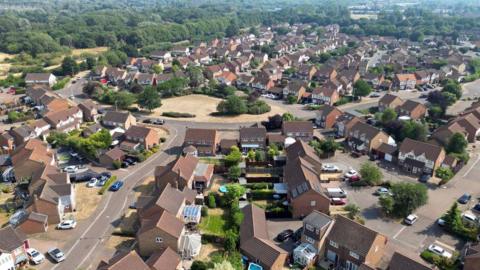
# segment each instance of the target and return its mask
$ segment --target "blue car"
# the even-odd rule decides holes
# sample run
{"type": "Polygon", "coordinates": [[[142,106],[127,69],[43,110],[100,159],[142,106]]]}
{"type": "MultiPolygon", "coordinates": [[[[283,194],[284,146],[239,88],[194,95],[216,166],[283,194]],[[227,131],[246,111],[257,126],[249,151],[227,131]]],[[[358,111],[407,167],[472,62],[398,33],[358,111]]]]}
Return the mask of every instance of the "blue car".
{"type": "Polygon", "coordinates": [[[121,181],[117,181],[113,183],[111,187],[110,185],[110,191],[117,191],[123,186],[123,182],[121,181]]]}

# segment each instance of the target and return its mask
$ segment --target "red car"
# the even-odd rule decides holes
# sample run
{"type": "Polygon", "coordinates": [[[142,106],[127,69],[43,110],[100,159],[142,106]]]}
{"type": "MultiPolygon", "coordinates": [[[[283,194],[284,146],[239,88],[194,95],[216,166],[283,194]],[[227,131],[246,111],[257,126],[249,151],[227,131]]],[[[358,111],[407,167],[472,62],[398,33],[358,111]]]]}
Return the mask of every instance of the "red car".
{"type": "Polygon", "coordinates": [[[331,201],[331,205],[345,205],[347,202],[348,201],[344,198],[332,198],[331,201]]]}
{"type": "Polygon", "coordinates": [[[360,176],[356,175],[351,176],[349,179],[348,177],[349,182],[355,182],[360,181],[361,177],[360,179],[360,176]]]}

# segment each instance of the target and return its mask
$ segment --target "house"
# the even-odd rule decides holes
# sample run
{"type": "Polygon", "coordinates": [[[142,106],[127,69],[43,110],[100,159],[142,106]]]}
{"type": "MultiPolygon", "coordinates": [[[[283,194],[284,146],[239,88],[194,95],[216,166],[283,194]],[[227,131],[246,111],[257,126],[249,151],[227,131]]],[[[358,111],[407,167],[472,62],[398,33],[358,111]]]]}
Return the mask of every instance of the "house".
{"type": "Polygon", "coordinates": [[[334,88],[330,87],[321,86],[319,87],[313,88],[311,97],[313,103],[321,104],[334,105],[340,98],[339,92],[334,88]]]}
{"type": "Polygon", "coordinates": [[[359,121],[354,124],[349,130],[346,138],[348,145],[352,150],[357,151],[364,153],[373,153],[384,143],[395,145],[395,141],[387,134],[381,130],[365,123],[359,121]]]}
{"type": "Polygon", "coordinates": [[[128,112],[107,111],[104,116],[102,120],[103,125],[109,127],[119,127],[126,130],[130,128],[130,126],[135,125],[136,125],[136,118],[128,112]]]}
{"type": "Polygon", "coordinates": [[[335,79],[337,76],[337,72],[335,68],[331,66],[327,65],[322,65],[317,71],[314,76],[313,79],[320,82],[325,82],[329,80],[335,79]]]}
{"type": "Polygon", "coordinates": [[[395,87],[396,87],[400,90],[414,89],[416,85],[417,79],[415,75],[416,74],[395,74],[394,80],[393,82],[395,87]]]}
{"type": "Polygon", "coordinates": [[[286,165],[284,169],[284,181],[288,188],[287,196],[292,212],[292,216],[295,218],[305,217],[314,210],[329,214],[330,200],[325,194],[325,189],[320,185],[321,162],[313,148],[303,141],[299,140],[286,148],[286,165]]]}
{"type": "Polygon", "coordinates": [[[113,168],[115,167],[114,163],[120,164],[122,164],[121,163],[125,157],[126,153],[119,148],[120,147],[115,147],[101,155],[99,158],[99,161],[102,166],[109,168],[113,168]]]}
{"type": "Polygon", "coordinates": [[[252,83],[252,87],[257,90],[262,92],[265,91],[266,91],[274,87],[275,85],[274,80],[268,76],[267,75],[263,75],[263,73],[260,73],[255,76],[253,81],[252,83]]]}
{"type": "Polygon", "coordinates": [[[398,160],[400,167],[404,170],[413,174],[421,175],[422,174],[433,174],[437,168],[441,166],[446,156],[446,152],[442,147],[428,143],[423,142],[410,139],[411,138],[406,138],[402,143],[399,149],[398,160]]]}
{"type": "Polygon", "coordinates": [[[303,65],[299,67],[297,74],[298,77],[303,80],[312,80],[313,77],[317,71],[317,68],[313,65],[303,65]]]}
{"type": "Polygon", "coordinates": [[[15,147],[17,147],[27,142],[31,139],[33,139],[37,137],[35,132],[33,128],[31,126],[27,125],[23,125],[12,129],[8,132],[11,137],[13,138],[15,147]]]}
{"type": "Polygon", "coordinates": [[[453,134],[459,133],[465,136],[466,140],[470,143],[476,142],[476,139],[480,133],[480,121],[478,117],[473,113],[467,113],[469,114],[462,115],[456,118],[450,122],[446,125],[441,126],[436,130],[434,132],[431,137],[439,142],[444,145],[446,145],[453,134]]]}
{"type": "Polygon", "coordinates": [[[289,121],[287,122],[283,122],[282,127],[282,134],[287,137],[291,137],[296,139],[299,140],[309,141],[313,139],[313,126],[312,122],[308,121],[289,121]]]}
{"type": "Polygon", "coordinates": [[[466,248],[463,255],[464,260],[464,264],[463,269],[466,270],[473,270],[480,269],[480,243],[475,243],[477,244],[469,244],[466,248]]]}
{"type": "Polygon", "coordinates": [[[29,242],[27,238],[23,233],[16,229],[10,226],[5,227],[0,229],[0,269],[10,270],[17,269],[27,264],[28,264],[29,259],[26,253],[26,249],[29,247],[29,242]]]}
{"type": "Polygon", "coordinates": [[[319,255],[324,253],[323,249],[325,245],[325,240],[332,227],[334,222],[333,218],[325,214],[318,211],[314,210],[302,220],[303,224],[303,229],[301,237],[301,242],[311,244],[317,251],[319,255]]]}
{"type": "Polygon", "coordinates": [[[160,60],[164,62],[168,62],[172,60],[172,56],[170,52],[166,51],[154,51],[150,53],[150,58],[154,59],[155,60],[160,60]]]}
{"type": "Polygon", "coordinates": [[[233,84],[237,78],[237,76],[233,73],[229,71],[223,71],[220,75],[215,77],[215,78],[220,84],[229,86],[233,84]]]}
{"type": "Polygon", "coordinates": [[[265,149],[266,143],[266,131],[265,127],[242,127],[244,128],[240,128],[240,146],[243,152],[247,152],[251,149],[255,150],[258,149],[265,149]]]}
{"type": "Polygon", "coordinates": [[[4,152],[8,153],[14,150],[16,146],[14,138],[8,131],[6,131],[0,134],[0,146],[1,150],[0,152],[4,152]]]}
{"type": "Polygon", "coordinates": [[[348,269],[356,269],[364,264],[375,266],[379,263],[383,256],[386,244],[387,244],[387,237],[360,224],[341,215],[337,215],[331,230],[326,239],[325,250],[325,258],[337,268],[348,269]]]}
{"type": "Polygon", "coordinates": [[[324,105],[317,111],[316,116],[315,123],[319,126],[326,129],[330,129],[333,128],[338,119],[342,114],[343,116],[343,112],[336,107],[328,105],[324,105]]]}
{"type": "Polygon", "coordinates": [[[417,120],[425,117],[426,116],[427,108],[424,104],[411,100],[406,100],[403,104],[396,108],[399,116],[407,116],[414,120],[417,120]]]}
{"type": "Polygon", "coordinates": [[[222,139],[219,144],[220,152],[220,153],[224,155],[228,155],[230,152],[232,147],[234,146],[238,146],[238,140],[236,139],[222,139]]]}
{"type": "Polygon", "coordinates": [[[29,125],[32,128],[35,135],[33,136],[37,137],[44,136],[48,135],[51,125],[48,123],[43,119],[37,119],[29,125]]]}
{"type": "Polygon", "coordinates": [[[181,259],[178,253],[171,249],[172,248],[167,247],[166,249],[154,253],[147,259],[145,263],[149,266],[151,270],[179,270],[184,268],[180,267],[182,266],[181,259]]]}
{"type": "Polygon", "coordinates": [[[307,84],[305,81],[296,80],[294,81],[290,81],[283,89],[283,96],[285,100],[288,96],[292,96],[296,97],[297,103],[303,97],[306,92],[307,84]]]}
{"type": "Polygon", "coordinates": [[[219,135],[215,129],[208,129],[188,128],[186,131],[185,137],[183,145],[185,147],[191,145],[196,146],[199,156],[212,156],[216,153],[219,140],[219,135]]]}
{"type": "MultiPolygon", "coordinates": [[[[412,270],[430,270],[434,269],[418,261],[404,255],[398,252],[394,252],[394,253],[391,259],[387,268],[387,270],[401,270],[405,269],[412,270]]],[[[470,270],[470,269],[464,267],[463,269],[470,270]]],[[[473,269],[475,268],[470,268],[473,269]]]]}
{"type": "Polygon", "coordinates": [[[68,132],[79,128],[81,123],[83,122],[83,112],[77,107],[72,107],[65,110],[49,113],[43,118],[49,125],[50,123],[51,128],[61,132],[68,132]]]}
{"type": "Polygon", "coordinates": [[[431,75],[428,71],[424,70],[419,70],[414,73],[417,80],[416,83],[418,85],[423,85],[429,83],[430,83],[431,79],[431,75]]]}
{"type": "Polygon", "coordinates": [[[44,214],[34,212],[30,212],[18,225],[17,228],[27,235],[32,234],[46,232],[48,229],[48,216],[44,214]]]}
{"type": "Polygon", "coordinates": [[[143,149],[147,150],[159,144],[160,139],[158,133],[153,129],[147,127],[132,125],[126,131],[124,135],[125,136],[125,140],[130,142],[137,143],[140,147],[136,147],[132,150],[138,150],[143,149]]]}
{"type": "Polygon", "coordinates": [[[101,261],[96,270],[121,270],[125,269],[146,270],[152,270],[143,260],[136,251],[133,250],[128,252],[122,251],[117,254],[107,262],[101,261]]]}
{"type": "Polygon", "coordinates": [[[34,85],[36,84],[47,85],[51,88],[56,82],[56,78],[53,74],[49,73],[27,73],[25,77],[25,81],[26,85],[34,85]]]}
{"type": "Polygon", "coordinates": [[[103,128],[103,126],[98,123],[94,123],[96,124],[90,125],[86,127],[82,130],[82,136],[84,137],[88,137],[102,130],[103,128]]]}
{"type": "Polygon", "coordinates": [[[284,269],[284,266],[288,257],[288,253],[276,245],[269,239],[266,220],[264,210],[252,204],[250,204],[241,209],[244,217],[240,226],[240,253],[247,258],[248,258],[249,262],[259,265],[264,269],[279,270],[284,269]]]}
{"type": "Polygon", "coordinates": [[[390,94],[386,93],[378,102],[378,110],[381,112],[385,111],[385,109],[389,108],[395,110],[405,102],[399,97],[395,95],[390,94]]]}

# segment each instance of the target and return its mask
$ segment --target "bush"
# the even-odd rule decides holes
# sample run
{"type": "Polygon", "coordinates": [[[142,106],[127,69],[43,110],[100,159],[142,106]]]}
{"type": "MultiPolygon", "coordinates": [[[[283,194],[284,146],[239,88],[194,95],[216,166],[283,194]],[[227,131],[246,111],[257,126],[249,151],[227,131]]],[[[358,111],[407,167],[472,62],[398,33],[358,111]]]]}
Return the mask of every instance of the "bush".
{"type": "Polygon", "coordinates": [[[197,115],[188,113],[174,112],[164,112],[163,111],[162,116],[166,117],[175,118],[192,118],[197,117],[195,116],[197,115]]]}
{"type": "Polygon", "coordinates": [[[99,195],[103,195],[117,179],[117,176],[113,175],[115,176],[110,177],[101,188],[98,192],[99,195]]]}
{"type": "Polygon", "coordinates": [[[211,208],[215,208],[217,207],[216,203],[216,199],[213,193],[209,193],[207,199],[208,207],[211,208]]]}
{"type": "Polygon", "coordinates": [[[253,190],[270,189],[274,188],[272,183],[264,182],[260,182],[258,183],[249,183],[245,185],[245,187],[253,190]]]}
{"type": "Polygon", "coordinates": [[[52,90],[59,90],[64,88],[66,84],[70,81],[70,77],[66,77],[58,81],[57,82],[57,83],[52,86],[52,90]]]}
{"type": "Polygon", "coordinates": [[[13,187],[12,185],[8,185],[2,184],[1,186],[0,184],[0,188],[1,192],[6,193],[12,193],[13,191],[13,187]]]}
{"type": "Polygon", "coordinates": [[[207,217],[208,215],[208,208],[204,206],[201,208],[201,216],[203,217],[207,217]]]}
{"type": "Polygon", "coordinates": [[[119,169],[121,166],[121,162],[118,160],[114,160],[112,164],[113,168],[115,169],[119,169]]]}
{"type": "Polygon", "coordinates": [[[207,234],[202,232],[201,239],[202,244],[212,243],[216,243],[216,244],[225,242],[223,241],[225,240],[221,237],[217,235],[207,234]]]}
{"type": "Polygon", "coordinates": [[[383,175],[382,173],[377,166],[372,163],[368,162],[366,162],[362,164],[360,171],[360,173],[362,180],[369,184],[371,186],[376,186],[381,184],[382,182],[383,175]]]}
{"type": "Polygon", "coordinates": [[[261,190],[252,190],[251,193],[251,198],[254,200],[263,200],[272,199],[273,195],[274,195],[274,191],[272,190],[263,189],[261,190]]]}
{"type": "Polygon", "coordinates": [[[442,180],[441,181],[438,185],[442,185],[446,183],[452,178],[453,178],[454,174],[450,168],[440,167],[435,171],[436,178],[437,177],[438,177],[442,180]]]}

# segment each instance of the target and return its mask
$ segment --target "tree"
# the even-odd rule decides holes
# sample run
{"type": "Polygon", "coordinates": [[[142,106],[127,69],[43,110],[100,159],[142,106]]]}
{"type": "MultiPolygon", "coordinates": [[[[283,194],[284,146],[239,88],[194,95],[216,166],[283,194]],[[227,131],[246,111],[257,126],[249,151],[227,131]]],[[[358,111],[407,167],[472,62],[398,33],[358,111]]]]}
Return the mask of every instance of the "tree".
{"type": "Polygon", "coordinates": [[[205,262],[196,260],[194,260],[190,268],[192,270],[206,270],[211,268],[209,264],[205,262]]]}
{"type": "MultiPolygon", "coordinates": [[[[214,270],[235,270],[235,269],[229,261],[225,260],[224,261],[217,263],[215,263],[213,268],[211,269],[214,270]]],[[[225,247],[227,244],[227,240],[230,240],[227,238],[225,243],[225,247]]]]}
{"type": "Polygon", "coordinates": [[[233,95],[228,97],[227,96],[227,100],[221,101],[217,106],[217,111],[223,114],[232,115],[238,115],[246,113],[248,109],[245,100],[237,96],[233,95]]]}
{"type": "Polygon", "coordinates": [[[93,56],[87,56],[85,60],[86,66],[87,64],[87,69],[91,70],[95,68],[97,64],[97,59],[93,56]]]}
{"type": "Polygon", "coordinates": [[[355,96],[359,96],[363,97],[367,96],[371,93],[372,89],[370,85],[366,82],[362,80],[358,80],[354,85],[353,94],[355,96]]]}
{"type": "Polygon", "coordinates": [[[150,86],[145,88],[143,92],[139,94],[138,99],[138,103],[140,107],[148,109],[151,113],[152,110],[161,106],[161,100],[157,90],[150,86]]]}
{"type": "Polygon", "coordinates": [[[362,178],[362,180],[366,182],[368,185],[373,186],[379,185],[382,183],[383,175],[379,168],[372,163],[370,162],[366,162],[361,165],[360,174],[362,178]]]}
{"type": "Polygon", "coordinates": [[[266,160],[266,156],[265,151],[260,150],[256,150],[255,153],[255,160],[258,162],[264,162],[266,160]]]}
{"type": "Polygon", "coordinates": [[[322,53],[319,55],[319,59],[320,63],[324,63],[328,61],[331,58],[331,54],[329,53],[322,53]]]}
{"type": "Polygon", "coordinates": [[[297,96],[290,94],[288,95],[286,100],[288,104],[295,104],[299,101],[298,100],[297,96]]]}
{"type": "Polygon", "coordinates": [[[394,199],[390,196],[380,196],[379,201],[379,203],[382,208],[382,210],[385,214],[390,215],[393,213],[394,207],[394,199]]]}
{"type": "Polygon", "coordinates": [[[79,67],[75,60],[70,56],[66,56],[62,61],[61,67],[62,71],[63,74],[66,75],[74,76],[75,74],[79,72],[79,67]]]}
{"type": "Polygon", "coordinates": [[[197,87],[201,85],[205,82],[205,77],[204,77],[202,69],[199,67],[188,67],[187,70],[187,74],[189,78],[190,85],[193,87],[197,87]]]}
{"type": "Polygon", "coordinates": [[[163,72],[163,67],[161,65],[155,64],[157,65],[153,65],[152,68],[152,69],[155,74],[159,74],[163,72]]]}
{"type": "Polygon", "coordinates": [[[132,105],[136,100],[135,96],[132,94],[126,91],[118,91],[120,92],[115,92],[115,94],[113,94],[113,104],[115,104],[117,106],[122,109],[126,109],[132,105]]]}
{"type": "Polygon", "coordinates": [[[465,136],[460,133],[457,132],[452,135],[449,140],[446,149],[447,153],[456,153],[460,154],[465,152],[468,145],[468,143],[466,139],[465,140],[465,136]]]}
{"type": "Polygon", "coordinates": [[[458,208],[458,206],[457,202],[454,202],[454,203],[444,216],[442,218],[445,222],[445,227],[454,232],[459,231],[462,227],[463,229],[463,225],[461,217],[461,212],[458,208]]]}
{"type": "Polygon", "coordinates": [[[393,201],[393,206],[391,212],[394,216],[404,217],[414,212],[414,210],[423,205],[428,201],[427,189],[424,185],[416,183],[396,183],[391,186],[392,197],[393,201]]]}
{"type": "Polygon", "coordinates": [[[283,112],[282,119],[285,123],[286,122],[294,121],[295,120],[295,116],[291,113],[289,112],[285,112],[284,114],[283,112]]]}
{"type": "Polygon", "coordinates": [[[274,157],[279,155],[280,153],[280,152],[277,145],[275,144],[270,144],[267,149],[267,154],[270,160],[271,158],[271,161],[274,157]]]}
{"type": "Polygon", "coordinates": [[[354,220],[356,216],[360,213],[360,207],[354,204],[349,204],[344,208],[347,212],[348,210],[348,217],[353,220],[354,220]]]}
{"type": "Polygon", "coordinates": [[[411,120],[409,121],[404,122],[402,130],[402,137],[405,138],[409,138],[415,140],[422,141],[426,141],[428,133],[428,127],[425,125],[421,123],[414,121],[411,120]]]}
{"type": "Polygon", "coordinates": [[[441,183],[445,183],[446,182],[452,178],[453,178],[454,174],[450,168],[446,167],[439,167],[435,172],[436,177],[438,177],[443,180],[441,182],[441,183]]]}
{"type": "Polygon", "coordinates": [[[226,37],[232,37],[238,34],[240,29],[237,21],[234,19],[235,20],[231,20],[230,23],[226,29],[225,32],[226,37]]]}
{"type": "Polygon", "coordinates": [[[228,178],[231,180],[238,180],[238,179],[241,175],[241,170],[239,166],[237,165],[233,165],[235,166],[231,166],[228,171],[228,178]]]}
{"type": "Polygon", "coordinates": [[[455,96],[457,100],[461,98],[462,94],[462,92],[461,85],[457,82],[453,81],[449,80],[446,85],[443,87],[442,92],[446,92],[455,95],[455,96]]]}
{"type": "Polygon", "coordinates": [[[392,108],[388,108],[384,110],[381,116],[381,119],[382,123],[387,123],[393,121],[397,119],[397,113],[392,108]]]}
{"type": "Polygon", "coordinates": [[[244,187],[239,184],[230,184],[226,185],[227,192],[225,193],[225,197],[227,205],[232,205],[230,206],[236,205],[238,208],[238,202],[237,204],[233,204],[233,202],[238,200],[240,197],[244,195],[246,191],[244,187]]]}
{"type": "Polygon", "coordinates": [[[216,208],[216,200],[214,195],[211,191],[208,195],[208,207],[211,208],[216,208]]]}
{"type": "Polygon", "coordinates": [[[255,161],[255,151],[252,149],[250,149],[247,154],[247,156],[248,160],[253,161],[255,161]]]}
{"type": "Polygon", "coordinates": [[[424,35],[423,33],[419,31],[417,31],[413,32],[410,36],[410,40],[412,41],[421,42],[424,40],[424,35]]]}
{"type": "Polygon", "coordinates": [[[237,146],[232,146],[231,150],[230,148],[230,152],[225,158],[225,165],[229,167],[232,166],[238,165],[241,162],[242,158],[242,154],[237,146]]]}

